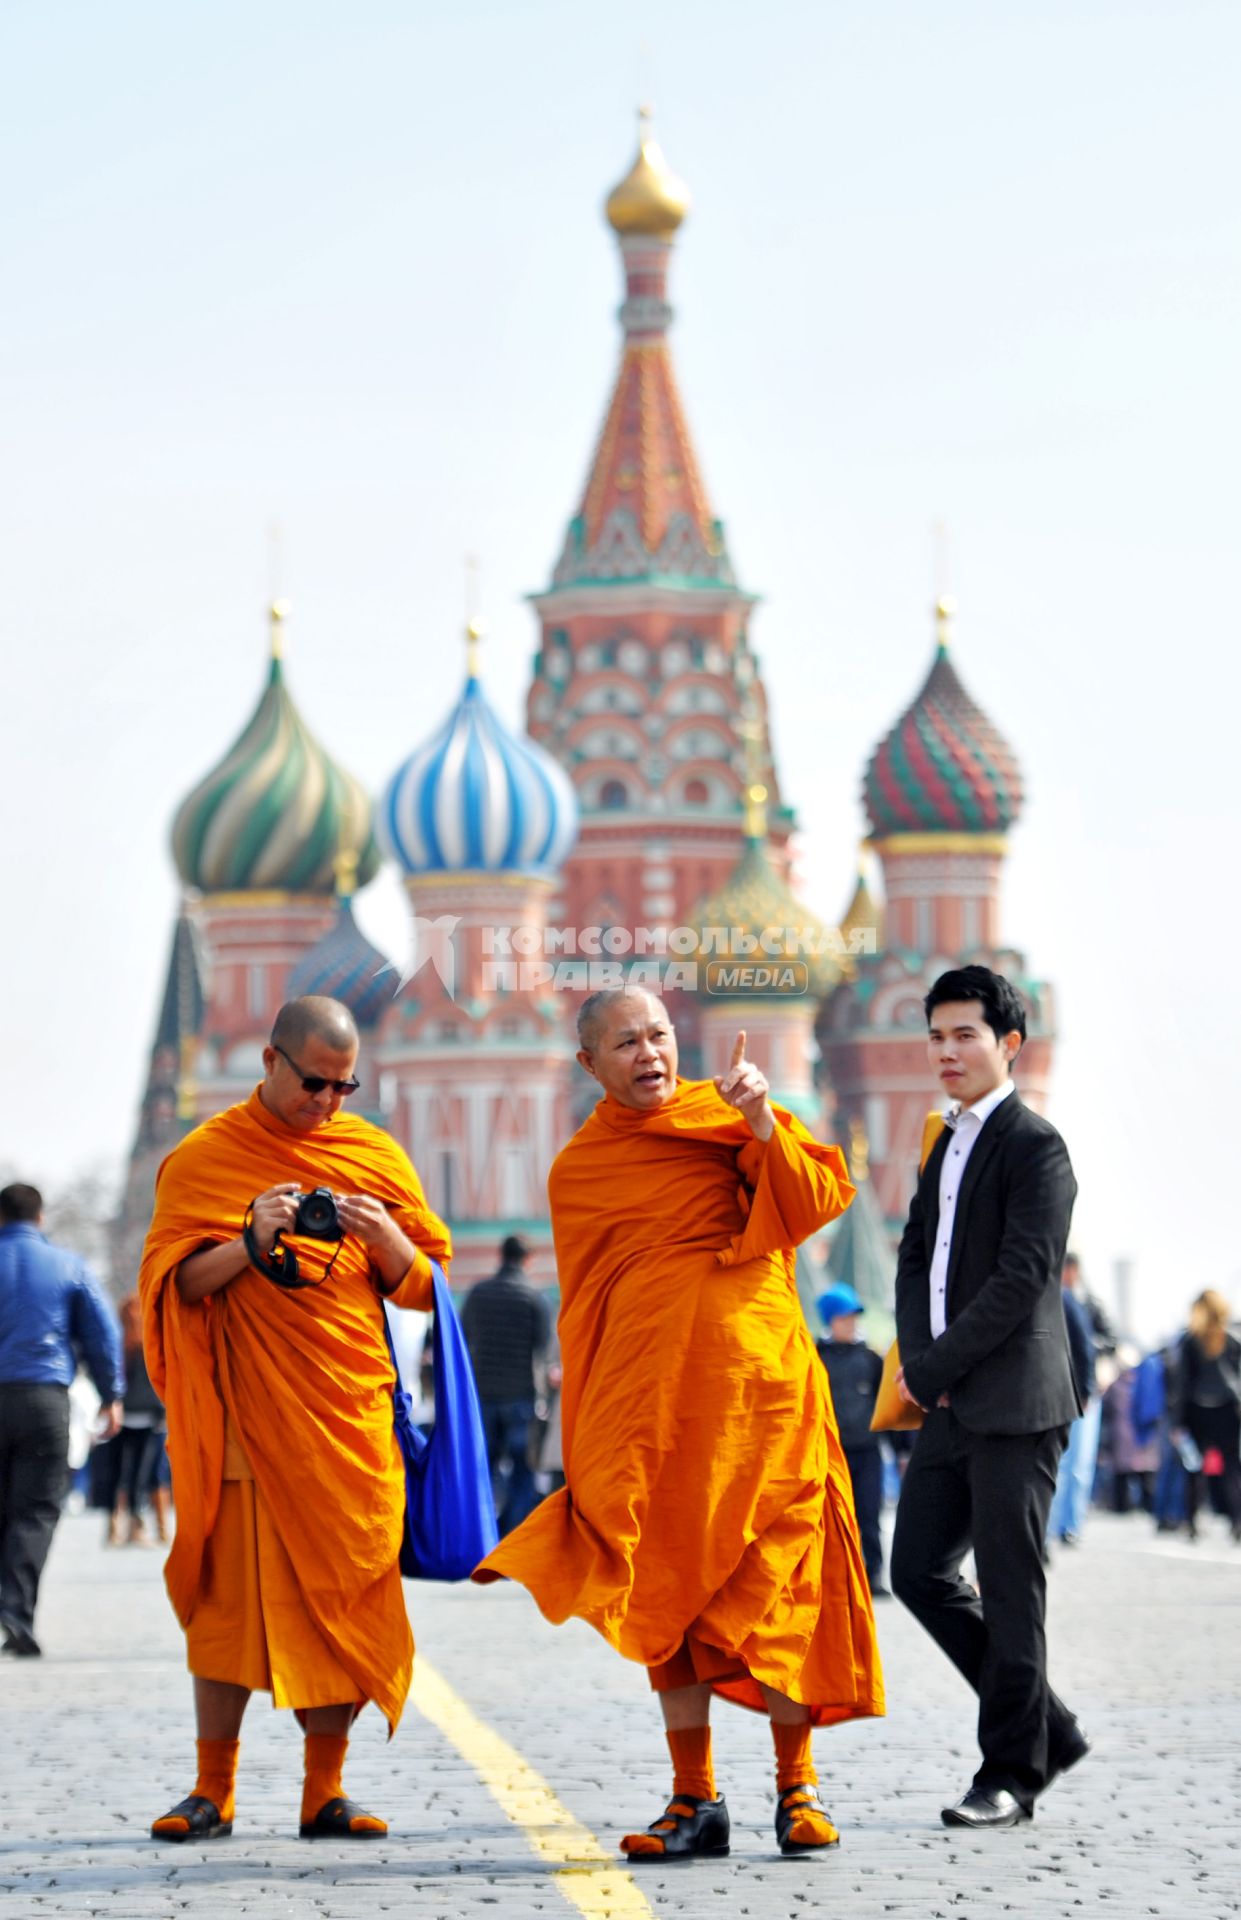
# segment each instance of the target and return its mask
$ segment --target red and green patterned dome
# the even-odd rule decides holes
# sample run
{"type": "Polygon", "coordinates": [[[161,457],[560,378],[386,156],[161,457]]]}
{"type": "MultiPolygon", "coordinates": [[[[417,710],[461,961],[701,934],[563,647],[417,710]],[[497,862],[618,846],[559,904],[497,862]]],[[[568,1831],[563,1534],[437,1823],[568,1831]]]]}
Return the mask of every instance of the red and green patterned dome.
{"type": "Polygon", "coordinates": [[[875,750],[864,777],[863,799],[874,837],[926,833],[1004,834],[1018,817],[1023,799],[1022,777],[1013,750],[964,688],[949,655],[948,639],[953,603],[945,599],[936,604],[938,643],[932,669],[914,701],[875,750]]]}

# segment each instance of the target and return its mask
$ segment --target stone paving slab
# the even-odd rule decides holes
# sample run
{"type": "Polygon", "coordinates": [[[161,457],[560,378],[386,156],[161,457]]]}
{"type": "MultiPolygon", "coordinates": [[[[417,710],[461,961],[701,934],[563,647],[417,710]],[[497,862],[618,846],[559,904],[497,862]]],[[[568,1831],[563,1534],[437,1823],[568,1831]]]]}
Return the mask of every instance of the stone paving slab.
{"type": "MultiPolygon", "coordinates": [[[[1085,1913],[1210,1920],[1241,1914],[1241,1553],[1216,1534],[1197,1547],[1155,1537],[1143,1519],[1093,1515],[1084,1545],[1052,1570],[1052,1680],[1095,1738],[1096,1752],[1046,1796],[1031,1827],[979,1838],[943,1829],[938,1808],[963,1790],[975,1765],[971,1698],[947,1664],[895,1602],[880,1609],[890,1717],[823,1732],[815,1740],[825,1798],[843,1832],[840,1852],[814,1861],[783,1861],[773,1847],[770,1736],[758,1716],[716,1708],[716,1767],[733,1815],[733,1854],[725,1861],[635,1870],[633,1879],[656,1916],[799,1920],[824,1911],[869,1920],[991,1920],[999,1914],[1077,1920],[1085,1913]]],[[[383,1842],[297,1841],[301,1740],[291,1717],[255,1700],[245,1726],[236,1834],[210,1846],[156,1847],[145,1833],[150,1820],[190,1788],[193,1755],[189,1681],[155,1553],[101,1550],[99,1518],[83,1514],[62,1523],[47,1574],[39,1625],[46,1659],[0,1662],[0,1917],[4,1920],[215,1920],[215,1916],[347,1920],[391,1913],[421,1920],[547,1915],[559,1920],[575,1911],[556,1878],[448,1739],[411,1708],[392,1744],[376,1714],[363,1717],[350,1755],[349,1789],[392,1821],[383,1842]]],[[[645,1679],[579,1624],[552,1630],[521,1590],[407,1586],[421,1657],[549,1783],[570,1813],[611,1851],[622,1831],[653,1818],[667,1794],[666,1753],[645,1679]]]]}

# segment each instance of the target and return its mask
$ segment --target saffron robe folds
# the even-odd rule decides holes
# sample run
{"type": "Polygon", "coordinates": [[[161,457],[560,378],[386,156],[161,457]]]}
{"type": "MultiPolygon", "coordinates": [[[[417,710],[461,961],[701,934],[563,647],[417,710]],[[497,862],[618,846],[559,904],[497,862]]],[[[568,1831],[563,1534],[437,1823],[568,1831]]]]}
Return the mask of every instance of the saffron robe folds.
{"type": "MultiPolygon", "coordinates": [[[[225,1411],[252,1471],[255,1487],[296,1581],[296,1598],[361,1700],[374,1700],[394,1730],[408,1692],[414,1649],[397,1565],[404,1516],[405,1478],[392,1424],[393,1375],[376,1275],[365,1244],[353,1235],[338,1243],[296,1241],[302,1274],[315,1282],[336,1259],[322,1286],[286,1291],[250,1267],[205,1301],[187,1305],[174,1283],[178,1265],[201,1247],[238,1238],[248,1206],[258,1194],[284,1181],[378,1198],[420,1253],[389,1300],[402,1307],[428,1308],[433,1298],[428,1254],[444,1266],[451,1252],[447,1231],[426,1204],[417,1175],[400,1146],[377,1126],[340,1112],[310,1134],[293,1131],[263,1106],[257,1090],[248,1101],[206,1121],[175,1148],[158,1171],[155,1209],[140,1272],[146,1358],[152,1380],[166,1404],[177,1526],[165,1578],[177,1617],[188,1628],[202,1584],[205,1547],[219,1514],[225,1451],[225,1411]]],[[[314,1674],[299,1675],[299,1653],[316,1635],[296,1635],[281,1663],[287,1697],[297,1705],[323,1702],[314,1674]]],[[[291,1598],[283,1591],[263,1614],[269,1645],[291,1598]]]]}
{"type": "Polygon", "coordinates": [[[882,1713],[883,1693],[871,1602],[857,1533],[848,1469],[838,1438],[826,1378],[801,1312],[794,1280],[794,1247],[846,1208],[854,1194],[840,1149],[818,1143],[794,1117],[779,1108],[773,1139],[762,1144],[710,1083],[682,1083],[664,1106],[643,1112],[604,1098],[554,1163],[549,1186],[561,1294],[562,1415],[566,1487],[542,1503],[476,1570],[475,1580],[511,1577],[527,1586],[548,1619],[584,1618],[624,1655],[653,1669],[688,1651],[719,1694],[761,1710],[760,1681],[808,1707],[816,1725],[882,1713]]]}

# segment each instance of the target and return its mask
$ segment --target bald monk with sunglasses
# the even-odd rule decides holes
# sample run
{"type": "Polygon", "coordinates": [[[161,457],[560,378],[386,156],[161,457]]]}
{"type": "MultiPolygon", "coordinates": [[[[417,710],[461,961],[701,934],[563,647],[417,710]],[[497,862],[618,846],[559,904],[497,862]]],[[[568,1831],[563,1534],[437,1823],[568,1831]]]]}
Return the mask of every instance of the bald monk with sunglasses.
{"type": "Polygon", "coordinates": [[[270,1691],[274,1706],[294,1708],[306,1734],[299,1835],[365,1839],[386,1833],[386,1823],[345,1797],[342,1774],[352,1720],[372,1700],[395,1730],[410,1686],[413,1649],[398,1567],[405,1503],[404,1473],[393,1432],[392,1384],[383,1302],[424,1309],[432,1303],[431,1258],[444,1267],[451,1252],[446,1228],[427,1207],[415,1169],[390,1135],[341,1108],[357,1087],[358,1031],[346,1006],[313,995],[282,1006],[263,1054],[264,1078],[248,1100],[210,1119],[187,1136],[162,1163],[140,1277],[147,1367],[166,1408],[178,1527],[165,1572],[170,1598],[186,1634],[197,1721],[197,1773],[192,1793],[152,1824],[154,1839],[175,1842],[223,1837],[232,1831],[240,1729],[251,1692],[270,1691]],[[325,1189],[331,1238],[307,1237],[300,1198],[325,1189]]]}
{"type": "Polygon", "coordinates": [[[811,1728],[884,1711],[872,1609],[844,1459],[824,1375],[795,1291],[794,1247],[846,1208],[854,1195],[843,1157],[773,1103],[739,1033],[728,1069],[714,1081],[679,1080],[675,1032],[661,1001],[635,990],[596,993],[581,1004],[578,1060],[604,1095],[552,1166],[549,1193],[561,1294],[562,1426],[566,1488],[551,1496],[475,1570],[476,1581],[506,1577],[525,1583],[549,1620],[586,1619],[623,1655],[645,1666],[662,1710],[673,1773],[672,1800],[650,1827],[621,1841],[632,1864],[729,1852],[729,1813],[715,1781],[708,1714],[713,1694],[769,1716],[776,1754],[776,1839],[783,1854],[815,1853],[835,1845],[839,1835],[818,1797],[811,1728]]]}

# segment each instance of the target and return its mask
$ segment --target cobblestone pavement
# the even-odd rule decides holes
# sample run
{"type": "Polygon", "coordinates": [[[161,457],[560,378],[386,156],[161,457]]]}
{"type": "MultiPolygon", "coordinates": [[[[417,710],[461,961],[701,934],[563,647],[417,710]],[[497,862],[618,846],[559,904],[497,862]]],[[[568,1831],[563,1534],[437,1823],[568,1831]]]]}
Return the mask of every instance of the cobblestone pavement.
{"type": "Polygon", "coordinates": [[[644,1678],[580,1626],[551,1630],[519,1589],[407,1588],[422,1657],[442,1679],[387,1745],[377,1714],[363,1716],[351,1753],[348,1788],[393,1823],[383,1843],[297,1842],[301,1742],[291,1717],[255,1700],[245,1729],[236,1834],[209,1846],[154,1846],[148,1822],[191,1787],[191,1706],[180,1637],[165,1600],[156,1552],[101,1550],[99,1517],[81,1514],[62,1523],[45,1582],[39,1625],[45,1659],[0,1662],[0,1916],[162,1920],[247,1916],[342,1920],[385,1914],[437,1917],[649,1913],[659,1916],[883,1916],[987,1920],[996,1915],[1222,1920],[1241,1911],[1241,1551],[1214,1534],[1197,1546],[1153,1536],[1146,1520],[1093,1515],[1082,1547],[1060,1555],[1051,1580],[1052,1679],[1095,1739],[1095,1752],[1044,1799],[1032,1826],[979,1838],[943,1830],[938,1808],[963,1790],[974,1767],[971,1700],[957,1677],[895,1602],[880,1609],[890,1718],[821,1733],[815,1740],[825,1798],[844,1834],[840,1851],[814,1861],[782,1861],[773,1849],[769,1735],[754,1715],[716,1709],[716,1765],[733,1814],[733,1855],[724,1861],[634,1871],[588,1863],[611,1857],[619,1832],[655,1817],[668,1786],[663,1744],[644,1678]],[[433,1705],[455,1695],[487,1751],[497,1799],[433,1705]],[[557,1875],[556,1863],[578,1858],[580,1871],[557,1875]]]}

